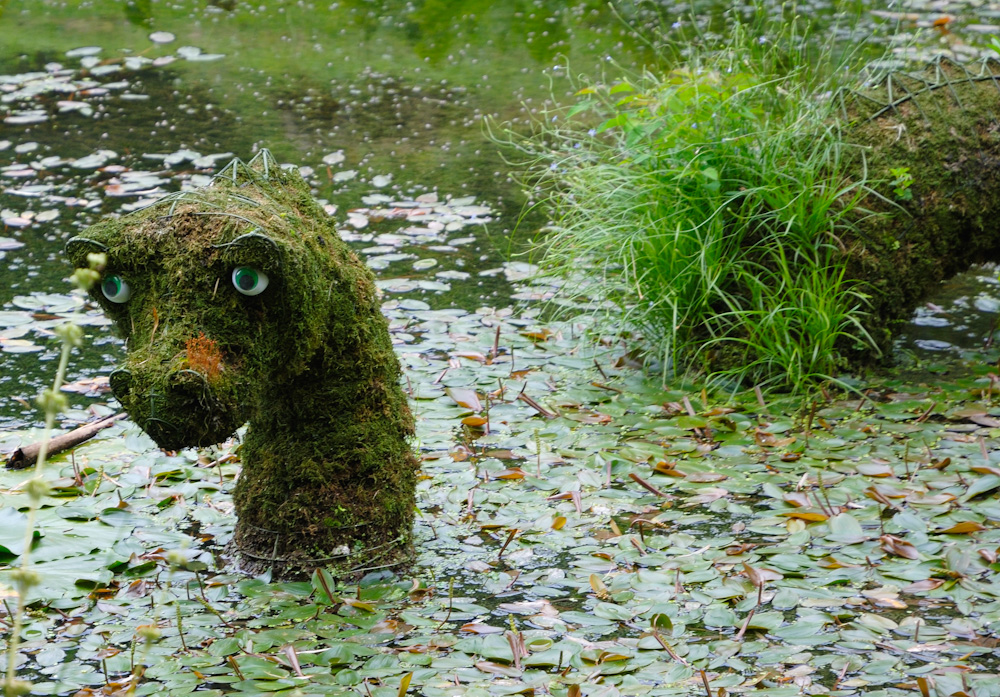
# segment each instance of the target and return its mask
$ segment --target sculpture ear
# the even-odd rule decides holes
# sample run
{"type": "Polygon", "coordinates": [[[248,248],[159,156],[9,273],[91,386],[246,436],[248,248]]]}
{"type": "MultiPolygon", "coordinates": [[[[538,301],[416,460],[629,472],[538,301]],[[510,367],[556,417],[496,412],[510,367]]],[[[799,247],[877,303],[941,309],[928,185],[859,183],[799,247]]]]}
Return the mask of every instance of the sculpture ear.
{"type": "Polygon", "coordinates": [[[86,256],[91,253],[107,253],[110,249],[104,244],[88,238],[78,236],[72,238],[67,242],[65,247],[66,253],[74,267],[79,268],[89,268],[89,263],[86,256]]]}

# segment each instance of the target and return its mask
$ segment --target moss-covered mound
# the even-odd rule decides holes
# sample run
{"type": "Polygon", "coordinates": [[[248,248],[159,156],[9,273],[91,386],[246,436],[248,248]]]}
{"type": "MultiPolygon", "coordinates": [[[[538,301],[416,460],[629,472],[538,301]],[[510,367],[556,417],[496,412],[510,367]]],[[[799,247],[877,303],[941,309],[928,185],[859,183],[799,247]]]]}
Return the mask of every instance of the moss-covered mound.
{"type": "Polygon", "coordinates": [[[243,468],[235,494],[238,523],[233,546],[243,568],[255,572],[271,567],[280,575],[291,576],[322,566],[347,575],[401,563],[410,558],[416,463],[407,441],[413,430],[412,417],[399,383],[400,373],[370,271],[345,244],[298,174],[280,169],[266,150],[248,163],[235,159],[204,189],[172,195],[136,213],[103,221],[67,243],[73,264],[86,268],[88,252],[106,252],[109,262],[93,295],[127,340],[128,355],[124,366],[111,375],[112,388],[130,415],[162,448],[214,445],[233,434],[245,421],[251,422],[241,451],[243,468]]]}
{"type": "Polygon", "coordinates": [[[941,57],[916,73],[893,73],[874,88],[852,94],[846,99],[844,115],[850,122],[843,132],[849,142],[861,146],[854,165],[859,174],[867,168],[867,177],[884,197],[869,196],[864,207],[881,215],[869,216],[856,225],[856,238],[845,241],[849,249],[848,275],[862,281],[871,299],[869,331],[883,348],[888,347],[894,326],[909,317],[916,306],[943,280],[969,268],[972,264],[1000,260],[1000,63],[990,60],[966,67],[941,57]],[[899,185],[901,168],[908,168],[899,185]]]}

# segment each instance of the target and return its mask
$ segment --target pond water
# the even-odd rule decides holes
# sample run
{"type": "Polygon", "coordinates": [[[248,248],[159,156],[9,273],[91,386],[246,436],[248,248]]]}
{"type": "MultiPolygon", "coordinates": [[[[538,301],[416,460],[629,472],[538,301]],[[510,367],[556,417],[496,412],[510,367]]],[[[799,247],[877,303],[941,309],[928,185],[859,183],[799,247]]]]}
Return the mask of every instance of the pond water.
{"type": "MultiPolygon", "coordinates": [[[[0,0],[0,420],[0,432],[38,423],[33,397],[55,372],[54,326],[82,310],[89,339],[71,361],[72,421],[108,397],[101,384],[123,353],[104,319],[69,290],[63,242],[104,214],[129,211],[169,191],[201,185],[233,156],[247,158],[263,146],[302,171],[347,238],[376,270],[395,339],[420,345],[403,356],[421,425],[420,574],[433,580],[404,603],[333,613],[311,602],[312,589],[219,575],[206,587],[194,571],[165,570],[162,549],[182,550],[204,564],[232,532],[230,486],[238,468],[231,456],[199,463],[199,453],[164,454],[137,430],[116,426],[49,471],[61,500],[42,510],[38,525],[44,538],[35,555],[55,612],[33,612],[20,676],[36,679],[35,694],[71,694],[128,674],[136,628],[163,619],[146,591],[168,579],[178,620],[141,689],[176,694],[224,694],[238,678],[228,668],[268,654],[247,694],[270,693],[279,647],[313,640],[325,653],[302,651],[300,660],[361,689],[361,665],[393,681],[412,663],[432,667],[422,695],[458,695],[450,676],[491,695],[527,690],[490,681],[511,674],[505,627],[524,629],[537,669],[566,676],[571,643],[588,647],[573,669],[585,676],[635,670],[635,685],[674,684],[680,667],[627,663],[653,660],[655,648],[637,627],[659,627],[685,660],[723,665],[750,628],[731,673],[711,687],[736,689],[757,662],[780,677],[768,696],[807,692],[799,664],[814,663],[819,681],[845,694],[917,680],[937,666],[938,693],[995,696],[997,588],[975,564],[995,547],[996,483],[1000,454],[985,451],[997,420],[973,403],[973,387],[993,391],[993,381],[967,379],[944,394],[901,390],[822,407],[815,416],[831,423],[813,433],[790,416],[762,420],[750,409],[705,412],[697,393],[664,392],[608,347],[577,349],[572,326],[554,334],[494,308],[546,297],[552,288],[523,284],[528,267],[511,235],[525,205],[508,164],[482,131],[485,116],[521,129],[550,98],[565,99],[574,91],[565,75],[634,68],[653,58],[620,20],[667,30],[693,7],[708,28],[731,2],[644,3],[610,9],[604,0],[351,0],[331,3],[167,0],[0,0]],[[765,564],[788,574],[766,588],[769,611],[754,613],[766,589],[747,595],[740,574],[765,564]],[[924,556],[908,565],[884,547],[885,534],[909,537],[924,556]],[[112,564],[123,594],[94,603],[80,583],[109,584],[112,564]],[[185,627],[215,643],[208,658],[182,644],[181,603],[185,627]],[[479,392],[485,399],[486,433],[468,426],[466,405],[479,392]],[[366,663],[393,638],[393,665],[366,663]],[[952,658],[973,656],[970,690],[952,658]],[[325,612],[320,641],[300,621],[325,612]],[[928,654],[950,641],[937,662],[911,650],[919,635],[928,654]],[[559,419],[542,419],[543,410],[518,393],[563,411],[559,419]],[[222,606],[241,631],[220,628],[222,606]],[[962,507],[939,498],[948,490],[962,493],[962,507]],[[815,496],[797,516],[800,490],[815,496]],[[588,642],[619,640],[610,653],[588,642]],[[596,368],[603,381],[580,380],[596,368]]],[[[915,317],[898,350],[906,366],[940,373],[993,334],[1000,304],[996,269],[982,268],[952,280],[915,317]]],[[[992,30],[994,6],[910,2],[902,15],[865,1],[851,4],[861,20],[844,37],[871,33],[878,22],[930,25],[947,11],[949,34],[933,28],[925,48],[969,46],[992,30]]],[[[7,537],[27,503],[19,472],[1,472],[7,537]]],[[[399,695],[397,684],[383,681],[372,697],[399,695]]],[[[529,236],[545,223],[537,213],[520,227],[529,236]]],[[[0,452],[20,443],[0,433],[0,452]]],[[[821,0],[809,12],[833,13],[821,0]]]]}
{"type": "MultiPolygon", "coordinates": [[[[268,146],[280,161],[296,165],[378,274],[388,298],[440,308],[508,305],[518,298],[508,282],[524,270],[510,255],[519,248],[510,235],[525,207],[510,166],[484,132],[486,119],[523,129],[551,99],[565,100],[574,92],[568,74],[632,71],[655,59],[646,42],[630,29],[680,31],[691,21],[689,4],[643,3],[610,6],[602,0],[468,0],[301,2],[97,0],[83,4],[33,0],[0,2],[0,317],[0,426],[14,428],[38,422],[33,397],[53,373],[56,348],[51,328],[84,306],[81,298],[68,292],[63,242],[104,214],[130,211],[168,191],[201,185],[233,156],[247,157],[268,146]]],[[[945,300],[921,313],[906,351],[946,353],[988,335],[996,305],[992,273],[980,273],[956,282],[955,309],[945,300]]],[[[74,356],[69,378],[81,394],[99,395],[102,379],[119,359],[121,348],[100,317],[91,315],[88,345],[74,356]]],[[[845,40],[870,35],[875,43],[901,20],[909,28],[932,25],[942,8],[914,7],[915,14],[894,14],[858,1],[850,9],[860,21],[843,23],[845,40]]],[[[971,47],[992,29],[989,7],[948,6],[954,31],[934,33],[920,46],[971,47]]],[[[694,3],[699,25],[710,29],[730,3],[694,3]]],[[[833,16],[832,3],[816,2],[807,7],[811,14],[833,16]]],[[[520,228],[527,236],[545,222],[536,212],[520,228]]]]}

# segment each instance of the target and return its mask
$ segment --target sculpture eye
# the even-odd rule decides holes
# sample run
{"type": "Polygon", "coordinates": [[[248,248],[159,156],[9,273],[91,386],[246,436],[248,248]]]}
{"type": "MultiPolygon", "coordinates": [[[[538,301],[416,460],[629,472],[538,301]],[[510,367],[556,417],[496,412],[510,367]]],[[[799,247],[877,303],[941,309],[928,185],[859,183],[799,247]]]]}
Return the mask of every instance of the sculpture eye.
{"type": "Polygon", "coordinates": [[[232,273],[232,282],[237,291],[244,295],[253,296],[260,294],[268,287],[268,276],[263,272],[250,266],[241,266],[235,268],[232,273]]]}
{"type": "Polygon", "coordinates": [[[120,276],[115,275],[105,276],[101,283],[101,289],[105,297],[112,302],[122,304],[128,301],[131,295],[131,290],[129,286],[120,276]]]}

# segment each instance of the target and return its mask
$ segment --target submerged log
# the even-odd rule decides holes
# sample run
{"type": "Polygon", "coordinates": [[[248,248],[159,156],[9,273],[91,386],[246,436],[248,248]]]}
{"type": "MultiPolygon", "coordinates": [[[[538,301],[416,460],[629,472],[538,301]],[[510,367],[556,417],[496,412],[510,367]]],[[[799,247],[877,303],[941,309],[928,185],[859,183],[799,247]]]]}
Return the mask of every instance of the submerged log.
{"type": "MultiPolygon", "coordinates": [[[[111,426],[117,421],[125,417],[125,413],[119,413],[81,426],[69,432],[53,436],[48,442],[47,455],[51,456],[76,446],[90,439],[102,430],[111,426]]],[[[4,467],[8,469],[17,470],[29,468],[36,464],[41,449],[42,441],[16,448],[9,456],[4,467]]]]}
{"type": "MultiPolygon", "coordinates": [[[[874,213],[857,222],[855,238],[843,240],[847,253],[849,276],[861,281],[871,300],[866,326],[885,356],[889,354],[893,334],[942,281],[979,263],[1000,261],[1000,62],[990,59],[966,67],[942,56],[920,71],[892,73],[872,88],[843,95],[844,138],[857,147],[853,166],[874,184],[878,195],[869,195],[862,207],[874,213]],[[903,167],[913,180],[893,185],[903,167]]],[[[871,362],[871,351],[853,355],[855,362],[871,362]]]]}

